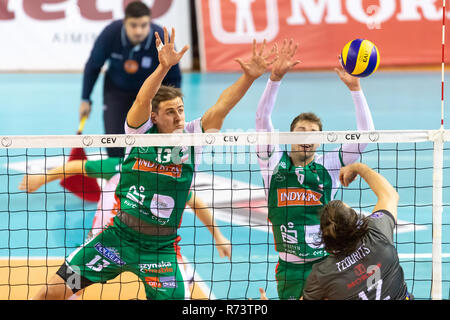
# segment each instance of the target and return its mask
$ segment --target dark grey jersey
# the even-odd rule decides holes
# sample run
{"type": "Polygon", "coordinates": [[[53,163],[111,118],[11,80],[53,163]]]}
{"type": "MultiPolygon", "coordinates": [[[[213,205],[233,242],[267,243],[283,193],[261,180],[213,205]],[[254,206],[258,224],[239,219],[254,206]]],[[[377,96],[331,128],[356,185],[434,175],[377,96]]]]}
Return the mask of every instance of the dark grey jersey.
{"type": "Polygon", "coordinates": [[[408,294],[403,271],[399,263],[398,254],[393,242],[393,232],[395,225],[395,221],[391,213],[385,210],[380,210],[372,214],[369,218],[369,231],[356,251],[344,258],[338,258],[332,254],[324,260],[314,265],[311,273],[307,279],[306,285],[303,293],[306,300],[318,300],[322,299],[339,300],[392,300],[405,300],[408,294]]]}

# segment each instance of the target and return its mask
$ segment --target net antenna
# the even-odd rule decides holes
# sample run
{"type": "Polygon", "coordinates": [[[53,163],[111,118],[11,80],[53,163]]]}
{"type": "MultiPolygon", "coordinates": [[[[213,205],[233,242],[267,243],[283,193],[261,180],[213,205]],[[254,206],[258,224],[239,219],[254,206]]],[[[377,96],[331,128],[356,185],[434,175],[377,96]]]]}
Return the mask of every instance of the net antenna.
{"type": "Polygon", "coordinates": [[[443,150],[445,138],[444,137],[444,86],[445,64],[445,47],[446,25],[446,0],[442,0],[443,11],[442,26],[442,46],[441,69],[441,124],[440,129],[435,133],[433,157],[433,193],[432,232],[432,239],[433,243],[432,248],[432,275],[431,298],[434,300],[442,300],[442,229],[443,197],[442,193],[443,183],[443,150]]]}
{"type": "Polygon", "coordinates": [[[443,9],[442,30],[442,47],[441,68],[441,129],[444,129],[444,87],[445,65],[445,47],[446,25],[446,0],[443,0],[443,9]]]}

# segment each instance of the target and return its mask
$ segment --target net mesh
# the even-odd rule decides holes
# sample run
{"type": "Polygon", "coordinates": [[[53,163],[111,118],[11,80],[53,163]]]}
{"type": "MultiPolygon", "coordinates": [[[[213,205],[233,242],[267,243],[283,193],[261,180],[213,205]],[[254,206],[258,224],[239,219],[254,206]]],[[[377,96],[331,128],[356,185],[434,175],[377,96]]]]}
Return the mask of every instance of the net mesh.
{"type": "MultiPolygon", "coordinates": [[[[436,153],[436,144],[444,146],[447,132],[409,131],[377,132],[257,133],[232,132],[212,134],[97,136],[70,136],[2,137],[0,154],[0,299],[30,299],[50,280],[66,258],[84,243],[92,230],[98,204],[76,195],[56,182],[46,183],[32,193],[17,189],[26,173],[30,176],[42,174],[60,166],[66,166],[73,148],[83,147],[90,161],[106,159],[105,145],[117,147],[137,147],[144,153],[149,147],[186,146],[202,146],[191,190],[205,203],[216,224],[214,227],[208,226],[187,206],[177,233],[182,237],[178,244],[182,258],[180,265],[185,275],[186,298],[203,299],[238,299],[259,298],[258,288],[265,288],[269,299],[278,299],[275,271],[278,261],[271,224],[268,220],[268,203],[256,152],[256,145],[278,144],[281,151],[289,151],[291,143],[319,143],[318,156],[335,152],[345,143],[368,143],[367,148],[361,153],[360,161],[367,164],[388,179],[400,195],[398,218],[394,239],[409,291],[418,299],[449,298],[450,284],[448,269],[450,254],[450,220],[447,213],[449,185],[445,178],[441,186],[433,177],[436,172],[442,177],[449,176],[449,149],[444,147],[441,153],[436,153]],[[227,247],[227,239],[233,248],[231,258],[221,257],[222,250],[227,247]],[[436,157],[443,157],[443,167],[436,166],[436,157]],[[436,194],[441,194],[442,202],[436,201],[436,194]],[[222,235],[222,242],[215,237],[222,235]]],[[[105,283],[90,286],[80,293],[80,299],[146,299],[141,279],[127,270],[116,278],[105,283]]],[[[335,199],[342,200],[364,215],[370,213],[376,202],[374,194],[361,178],[346,188],[339,187],[335,199]]],[[[104,192],[114,193],[106,188],[107,180],[98,178],[97,182],[104,192]]],[[[170,266],[166,264],[157,267],[163,269],[170,266]]]]}

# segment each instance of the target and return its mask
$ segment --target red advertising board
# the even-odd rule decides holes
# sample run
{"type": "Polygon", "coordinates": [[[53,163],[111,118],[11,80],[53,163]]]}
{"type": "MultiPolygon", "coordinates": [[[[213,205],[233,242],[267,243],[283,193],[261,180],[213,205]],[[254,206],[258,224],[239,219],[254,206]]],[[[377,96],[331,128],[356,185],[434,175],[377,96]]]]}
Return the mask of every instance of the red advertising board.
{"type": "Polygon", "coordinates": [[[442,53],[442,25],[443,19],[442,4],[440,0],[196,0],[200,51],[203,71],[230,71],[239,70],[239,66],[233,59],[249,56],[251,52],[251,44],[254,37],[259,43],[266,39],[271,44],[280,43],[285,39],[292,39],[299,43],[298,57],[303,62],[296,67],[304,69],[315,68],[326,69],[337,65],[338,61],[337,57],[346,43],[357,38],[368,39],[375,43],[381,54],[381,67],[395,66],[440,64],[442,53]]]}

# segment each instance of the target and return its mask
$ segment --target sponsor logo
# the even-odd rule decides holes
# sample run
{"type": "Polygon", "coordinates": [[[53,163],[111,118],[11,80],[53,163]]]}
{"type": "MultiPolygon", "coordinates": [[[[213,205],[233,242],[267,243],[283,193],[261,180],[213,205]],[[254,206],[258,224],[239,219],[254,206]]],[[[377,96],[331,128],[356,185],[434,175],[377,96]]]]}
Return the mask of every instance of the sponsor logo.
{"type": "Polygon", "coordinates": [[[360,276],[365,273],[366,273],[366,269],[364,265],[362,264],[358,264],[358,265],[354,267],[354,271],[356,275],[356,276],[360,276]]]}
{"type": "Polygon", "coordinates": [[[175,277],[176,276],[167,276],[165,277],[160,277],[160,283],[161,283],[163,288],[177,288],[177,283],[175,277]]]}
{"type": "Polygon", "coordinates": [[[113,248],[109,248],[105,247],[100,243],[96,243],[94,246],[95,249],[103,256],[115,263],[119,265],[125,265],[126,263],[120,257],[117,251],[117,249],[113,248]]]}
{"type": "Polygon", "coordinates": [[[353,281],[347,284],[347,289],[350,289],[358,285],[359,285],[365,281],[370,277],[375,274],[375,272],[381,268],[381,264],[377,264],[374,269],[373,267],[371,270],[369,266],[369,271],[368,273],[366,269],[361,263],[354,268],[355,273],[358,277],[353,281]]]}
{"type": "Polygon", "coordinates": [[[146,276],[145,281],[150,287],[155,288],[161,288],[162,286],[162,284],[160,282],[158,277],[147,277],[146,276]]]}
{"type": "MultiPolygon", "coordinates": [[[[35,20],[46,21],[50,21],[63,19],[67,19],[70,14],[76,10],[75,13],[84,19],[92,21],[108,21],[116,18],[114,11],[115,7],[125,7],[129,0],[104,2],[101,6],[96,3],[102,1],[98,0],[77,0],[75,9],[70,2],[66,0],[56,1],[23,1],[22,8],[18,6],[14,6],[14,11],[10,11],[12,7],[8,7],[8,0],[1,0],[2,4],[0,7],[0,20],[11,20],[16,19],[16,11],[23,11],[26,15],[35,20]],[[68,4],[60,5],[65,2],[68,4]],[[103,10],[99,10],[100,6],[103,10]]],[[[152,3],[152,18],[156,18],[164,15],[171,9],[173,0],[154,0],[152,3]]]]}
{"type": "Polygon", "coordinates": [[[176,276],[168,276],[166,277],[147,277],[146,276],[145,281],[150,287],[155,288],[177,288],[177,283],[175,277],[176,276]]]}
{"type": "Polygon", "coordinates": [[[322,205],[321,200],[322,194],[309,190],[302,188],[284,188],[282,189],[277,189],[278,206],[315,206],[322,205]]]}
{"type": "Polygon", "coordinates": [[[164,165],[160,164],[147,160],[137,158],[132,168],[134,170],[138,171],[151,172],[168,176],[174,178],[180,178],[182,173],[182,165],[180,164],[164,165]]]}
{"type": "Polygon", "coordinates": [[[160,219],[169,219],[172,213],[175,206],[175,200],[171,197],[166,195],[154,194],[150,205],[150,209],[151,213],[159,219],[158,221],[165,221],[160,219]]]}
{"type": "Polygon", "coordinates": [[[370,215],[371,219],[372,218],[378,219],[384,216],[384,213],[379,211],[377,212],[375,212],[370,215]]]}
{"type": "Polygon", "coordinates": [[[297,232],[294,228],[294,223],[290,222],[289,222],[287,226],[283,225],[280,226],[280,229],[283,241],[286,243],[291,244],[297,244],[298,242],[297,232]]]}
{"type": "Polygon", "coordinates": [[[151,264],[139,264],[139,268],[141,273],[157,273],[157,274],[173,272],[173,268],[171,262],[167,262],[161,261],[162,262],[151,264]]]}

